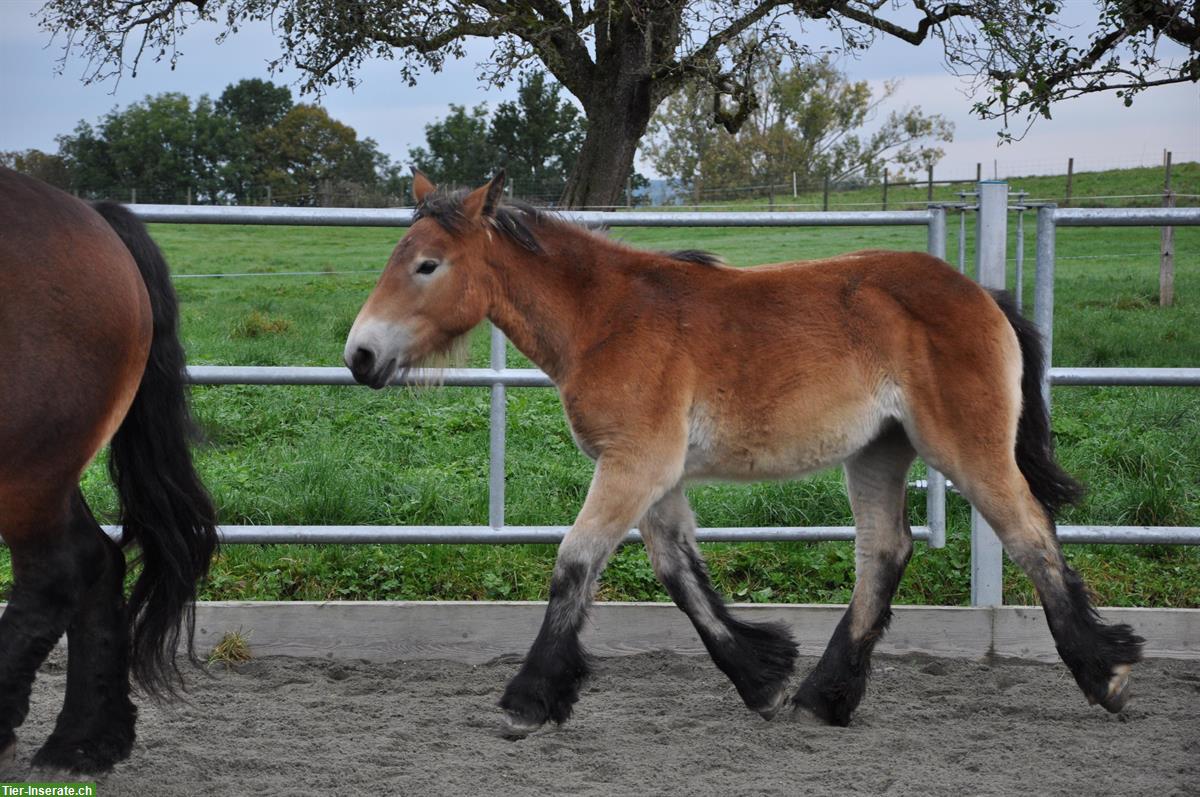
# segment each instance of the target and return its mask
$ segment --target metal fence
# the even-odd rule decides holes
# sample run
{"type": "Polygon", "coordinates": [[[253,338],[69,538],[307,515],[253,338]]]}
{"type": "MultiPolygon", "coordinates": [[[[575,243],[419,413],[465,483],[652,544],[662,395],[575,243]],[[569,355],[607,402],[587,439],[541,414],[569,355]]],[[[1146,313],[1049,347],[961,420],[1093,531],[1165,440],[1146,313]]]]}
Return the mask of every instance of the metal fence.
{"type": "MultiPolygon", "coordinates": [[[[489,522],[487,526],[222,526],[221,535],[224,543],[552,543],[561,540],[569,526],[506,526],[504,520],[506,389],[551,386],[551,381],[539,370],[507,368],[504,335],[492,328],[490,369],[448,369],[437,373],[439,385],[490,388],[489,522]]],[[[922,211],[814,212],[562,212],[564,218],[589,227],[763,227],[924,226],[927,230],[927,250],[944,259],[948,206],[933,205],[922,211]]],[[[1054,259],[1054,231],[1057,226],[1200,225],[1200,208],[1162,209],[1060,209],[1045,204],[1037,209],[1037,266],[1034,319],[1046,337],[1048,354],[1052,342],[1054,259]]],[[[412,209],[345,209],[135,205],[130,208],[145,221],[171,223],[407,227],[412,209]]],[[[980,183],[979,202],[968,209],[978,212],[977,272],[988,287],[1005,287],[1008,193],[1005,183],[980,183]]],[[[192,383],[202,385],[354,385],[348,370],[340,367],[280,367],[194,366],[188,369],[192,383]]],[[[1200,368],[1049,368],[1044,383],[1067,385],[1200,385],[1200,368]]],[[[1063,526],[1058,529],[1061,541],[1071,543],[1129,543],[1200,544],[1200,528],[1121,526],[1063,526]]],[[[972,530],[972,602],[977,605],[1001,604],[1000,548],[994,534],[976,517],[972,530]]],[[[696,536],[702,541],[818,541],[854,539],[854,527],[784,527],[780,528],[701,528],[696,536]]],[[[913,529],[914,537],[938,548],[945,544],[945,479],[930,470],[927,493],[927,525],[913,529]]],[[[408,375],[407,384],[425,384],[429,376],[418,371],[408,375]]],[[[966,231],[960,227],[960,253],[966,231]]],[[[639,539],[635,529],[627,539],[639,539]]]]}

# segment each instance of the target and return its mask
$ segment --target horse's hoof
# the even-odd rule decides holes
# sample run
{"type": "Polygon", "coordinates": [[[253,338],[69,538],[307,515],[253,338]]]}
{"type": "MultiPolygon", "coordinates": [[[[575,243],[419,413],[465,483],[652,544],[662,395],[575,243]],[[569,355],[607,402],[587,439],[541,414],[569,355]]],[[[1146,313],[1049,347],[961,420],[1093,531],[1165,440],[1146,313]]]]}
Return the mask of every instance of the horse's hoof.
{"type": "Polygon", "coordinates": [[[787,683],[781,683],[776,693],[767,705],[754,709],[760,716],[769,721],[776,717],[787,701],[788,691],[787,683]]]}
{"type": "Polygon", "coordinates": [[[798,703],[793,705],[793,709],[789,717],[790,721],[801,725],[819,727],[827,727],[828,723],[819,717],[815,712],[803,705],[798,703]]]}
{"type": "Polygon", "coordinates": [[[16,740],[15,738],[0,750],[0,772],[4,772],[12,766],[16,758],[16,740]]]}
{"type": "Polygon", "coordinates": [[[502,717],[501,734],[504,738],[516,740],[523,739],[540,728],[543,723],[520,716],[511,712],[504,712],[502,717]]]}
{"type": "Polygon", "coordinates": [[[1106,710],[1112,713],[1118,713],[1123,709],[1128,701],[1129,695],[1128,685],[1132,667],[1128,664],[1122,664],[1114,667],[1112,676],[1109,681],[1106,696],[1098,701],[1106,710]]]}

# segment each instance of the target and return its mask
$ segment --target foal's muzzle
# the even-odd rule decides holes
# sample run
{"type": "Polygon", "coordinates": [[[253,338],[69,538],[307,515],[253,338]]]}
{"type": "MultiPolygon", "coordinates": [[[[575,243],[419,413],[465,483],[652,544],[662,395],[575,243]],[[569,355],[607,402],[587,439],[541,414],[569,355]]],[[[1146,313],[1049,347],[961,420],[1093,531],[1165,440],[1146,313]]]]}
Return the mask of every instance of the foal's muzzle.
{"type": "Polygon", "coordinates": [[[376,389],[382,388],[390,381],[396,370],[396,361],[392,359],[380,364],[376,355],[372,350],[364,347],[358,347],[348,359],[347,364],[356,381],[376,389]]]}
{"type": "Polygon", "coordinates": [[[406,329],[397,325],[372,319],[359,319],[350,331],[343,354],[344,361],[357,382],[376,389],[382,388],[391,382],[400,367],[408,362],[410,336],[406,329]]]}

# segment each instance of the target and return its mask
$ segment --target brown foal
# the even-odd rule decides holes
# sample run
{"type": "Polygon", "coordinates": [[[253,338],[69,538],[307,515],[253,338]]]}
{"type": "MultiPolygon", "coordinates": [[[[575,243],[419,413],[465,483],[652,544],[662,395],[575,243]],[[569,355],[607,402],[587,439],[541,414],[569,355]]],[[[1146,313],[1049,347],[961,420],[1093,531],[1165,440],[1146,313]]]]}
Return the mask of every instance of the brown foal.
{"type": "Polygon", "coordinates": [[[792,698],[793,706],[834,724],[847,724],[864,691],[872,648],[889,623],[891,600],[913,548],[905,501],[907,471],[917,454],[948,476],[987,519],[1039,590],[1058,649],[1089,700],[1115,712],[1125,703],[1129,666],[1139,659],[1141,641],[1126,625],[1101,625],[1088,601],[1084,584],[1062,557],[1052,518],[1055,509],[1075,498],[1079,486],[1054,463],[1047,413],[1040,395],[1041,349],[1035,330],[1009,305],[931,255],[868,250],[825,260],[731,269],[703,252],[641,252],[502,198],[503,173],[475,192],[444,193],[416,173],[414,225],[398,245],[348,336],[344,358],[357,380],[379,389],[423,356],[442,350],[487,316],[556,383],[575,440],[597,466],[583,507],[559,550],[545,620],[529,654],[501,699],[508,734],[519,736],[569,716],[589,667],[578,637],[599,573],[627,530],[639,526],[659,577],[750,708],[769,718],[784,705],[796,648],[786,628],[737,620],[712,588],[698,547],[684,486],[689,480],[792,478],[843,462],[856,525],[857,580],[851,602],[821,661],[792,698]]]}

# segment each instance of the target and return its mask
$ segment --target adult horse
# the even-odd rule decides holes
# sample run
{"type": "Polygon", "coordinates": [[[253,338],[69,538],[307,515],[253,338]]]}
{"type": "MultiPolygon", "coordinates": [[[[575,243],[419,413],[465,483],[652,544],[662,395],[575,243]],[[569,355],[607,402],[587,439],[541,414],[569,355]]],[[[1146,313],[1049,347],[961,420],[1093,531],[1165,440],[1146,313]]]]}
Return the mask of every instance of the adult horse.
{"type": "Polygon", "coordinates": [[[184,354],[177,335],[178,311],[166,264],[141,223],[126,210],[110,202],[91,206],[27,176],[0,167],[0,536],[10,549],[14,582],[0,625],[0,768],[14,757],[16,729],[25,718],[35,672],[65,630],[69,642],[66,698],[53,733],[33,758],[36,767],[83,772],[103,771],[130,755],[137,712],[129,697],[130,672],[152,694],[172,691],[181,621],[190,649],[195,582],[206,572],[216,541],[214,508],[193,468],[187,441],[190,422],[184,383],[184,354]],[[127,605],[124,596],[125,555],[93,518],[77,484],[84,469],[111,438],[109,469],[119,493],[124,546],[139,545],[143,564],[127,605]]]}
{"type": "Polygon", "coordinates": [[[357,380],[378,389],[422,356],[438,351],[487,316],[556,383],[577,444],[597,465],[582,511],[559,549],[544,622],[527,658],[501,698],[508,733],[519,736],[570,715],[588,666],[577,636],[604,564],[630,526],[639,526],[659,578],[750,708],[769,718],[782,707],[797,648],[784,627],[745,623],[732,615],[709,583],[683,487],[688,480],[788,478],[843,462],[856,526],[856,582],[851,601],[821,660],[792,697],[792,706],[844,726],[863,696],[872,648],[889,623],[891,601],[913,547],[905,500],[906,474],[916,454],[948,476],[989,522],[1039,591],[1057,647],[1089,701],[1115,712],[1126,702],[1128,675],[1143,642],[1125,625],[1102,625],[1090,604],[1084,584],[1063,558],[1052,519],[1055,509],[1077,497],[1079,486],[1054,462],[1047,410],[1039,393],[1043,354],[1036,331],[1000,295],[995,297],[933,256],[870,250],[821,261],[733,269],[700,252],[640,252],[521,205],[502,204],[503,172],[476,192],[442,193],[418,172],[414,182],[416,214],[348,335],[344,358],[357,380]]]}

